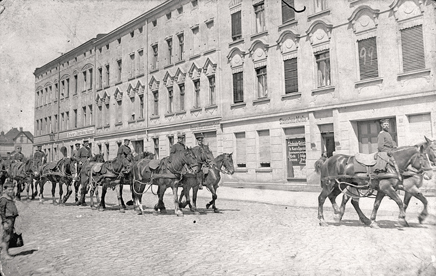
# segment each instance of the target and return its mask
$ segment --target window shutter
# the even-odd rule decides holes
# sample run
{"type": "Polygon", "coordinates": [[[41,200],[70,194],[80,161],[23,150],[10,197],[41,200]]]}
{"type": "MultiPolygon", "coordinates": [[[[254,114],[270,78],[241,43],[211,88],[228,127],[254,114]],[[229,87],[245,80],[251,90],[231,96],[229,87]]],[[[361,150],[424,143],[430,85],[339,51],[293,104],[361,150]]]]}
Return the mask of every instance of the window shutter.
{"type": "Polygon", "coordinates": [[[245,167],[247,158],[246,157],[246,144],[245,133],[237,133],[235,134],[236,140],[236,163],[238,167],[245,167]]]}
{"type": "Polygon", "coordinates": [[[286,60],[284,61],[285,85],[285,93],[298,92],[298,75],[297,62],[297,58],[293,58],[293,59],[286,60]]]}
{"type": "Polygon", "coordinates": [[[371,78],[378,77],[378,61],[377,56],[376,37],[365,39],[358,42],[359,60],[360,76],[361,80],[371,78]]]}
{"type": "Polygon", "coordinates": [[[269,130],[258,131],[259,139],[259,161],[261,164],[270,164],[271,160],[270,155],[270,141],[269,130]]]}
{"type": "Polygon", "coordinates": [[[423,40],[422,25],[414,26],[414,27],[401,30],[402,47],[403,63],[403,71],[407,72],[419,69],[425,69],[425,62],[423,40]]]}
{"type": "Polygon", "coordinates": [[[241,35],[241,11],[239,11],[237,12],[232,14],[232,37],[238,36],[241,35]]]}
{"type": "Polygon", "coordinates": [[[282,23],[284,23],[294,19],[295,17],[295,12],[288,6],[294,6],[294,0],[281,0],[282,8],[282,23]]]}

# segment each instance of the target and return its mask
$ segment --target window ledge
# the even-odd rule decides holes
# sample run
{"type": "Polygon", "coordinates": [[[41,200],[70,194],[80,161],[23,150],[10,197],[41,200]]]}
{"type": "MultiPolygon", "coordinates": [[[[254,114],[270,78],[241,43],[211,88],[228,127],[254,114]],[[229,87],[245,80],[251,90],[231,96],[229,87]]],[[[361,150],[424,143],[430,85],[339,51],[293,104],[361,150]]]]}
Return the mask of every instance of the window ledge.
{"type": "Polygon", "coordinates": [[[95,129],[99,130],[103,128],[104,127],[99,126],[101,127],[98,127],[95,129]]]}
{"type": "Polygon", "coordinates": [[[101,86],[100,88],[99,88],[95,91],[98,92],[102,90],[101,86]]]}
{"type": "Polygon", "coordinates": [[[130,78],[129,76],[128,81],[133,80],[137,77],[133,76],[131,77],[130,78]]]}
{"type": "Polygon", "coordinates": [[[293,99],[297,98],[301,98],[302,93],[300,92],[291,92],[281,96],[282,101],[285,100],[293,99]]]}
{"type": "Polygon", "coordinates": [[[205,110],[215,109],[219,107],[215,104],[207,106],[206,105],[205,110]]]}
{"type": "Polygon", "coordinates": [[[297,25],[298,22],[294,19],[293,19],[289,21],[284,23],[283,24],[278,26],[278,30],[280,31],[284,28],[289,27],[293,27],[291,26],[297,25]]]}
{"type": "Polygon", "coordinates": [[[180,60],[175,63],[175,65],[178,65],[185,62],[184,58],[183,60],[180,60]]]}
{"type": "Polygon", "coordinates": [[[377,77],[376,78],[372,78],[366,79],[359,81],[355,82],[355,87],[357,88],[367,84],[379,84],[383,82],[383,78],[377,77]]]}
{"type": "Polygon", "coordinates": [[[124,83],[121,81],[119,81],[114,84],[117,85],[124,83]]]}
{"type": "Polygon", "coordinates": [[[182,110],[184,111],[180,111],[176,112],[176,115],[185,115],[186,113],[186,111],[182,110]]]}
{"type": "Polygon", "coordinates": [[[174,66],[174,64],[169,64],[165,66],[164,65],[164,69],[166,69],[174,66]]]}
{"type": "Polygon", "coordinates": [[[201,56],[201,54],[197,54],[192,56],[188,59],[191,60],[195,59],[201,56]]]}
{"type": "Polygon", "coordinates": [[[248,169],[246,168],[236,168],[234,172],[237,173],[244,173],[248,172],[248,169]]]}
{"type": "Polygon", "coordinates": [[[87,90],[83,90],[80,92],[84,93],[88,91],[87,90]]]}
{"type": "Polygon", "coordinates": [[[106,85],[108,86],[104,86],[104,89],[106,89],[110,87],[110,85],[106,85]]]}
{"type": "Polygon", "coordinates": [[[261,37],[266,36],[268,35],[268,31],[267,30],[251,35],[250,40],[253,40],[261,37]]]}
{"type": "Polygon", "coordinates": [[[102,127],[105,128],[105,129],[110,127],[110,125],[108,124],[102,127]]]}
{"type": "Polygon", "coordinates": [[[161,117],[158,115],[153,115],[149,118],[152,119],[158,119],[161,117]]]}
{"type": "Polygon", "coordinates": [[[136,120],[130,120],[129,119],[128,124],[136,123],[136,120]]]}
{"type": "Polygon", "coordinates": [[[204,52],[203,51],[203,55],[212,54],[210,53],[216,52],[216,49],[214,48],[212,49],[210,49],[204,52]]]}
{"type": "Polygon", "coordinates": [[[167,117],[171,117],[175,116],[175,113],[167,113],[163,116],[167,117]]]}
{"type": "Polygon", "coordinates": [[[135,77],[138,78],[142,77],[146,74],[143,73],[140,73],[135,77]]]}
{"type": "Polygon", "coordinates": [[[88,88],[87,91],[92,91],[93,89],[92,88],[88,88]]]}
{"type": "Polygon", "coordinates": [[[431,71],[432,70],[428,68],[426,69],[421,69],[408,72],[398,74],[397,77],[398,80],[402,80],[400,79],[411,76],[415,76],[420,75],[424,76],[425,75],[429,75],[431,71]]]}
{"type": "Polygon", "coordinates": [[[267,97],[263,97],[265,98],[260,98],[253,100],[253,105],[267,103],[269,103],[271,99],[267,97]]]}
{"type": "Polygon", "coordinates": [[[115,126],[120,126],[124,123],[121,122],[117,122],[119,123],[115,123],[115,126]]]}
{"type": "Polygon", "coordinates": [[[315,18],[320,17],[324,15],[329,15],[330,13],[330,9],[326,9],[326,10],[321,11],[317,13],[310,15],[308,15],[308,21],[309,21],[315,18]]]}
{"type": "Polygon", "coordinates": [[[200,107],[195,107],[191,109],[190,112],[195,112],[202,111],[202,108],[200,107]]]}
{"type": "Polygon", "coordinates": [[[315,89],[312,90],[312,94],[316,94],[329,93],[334,91],[335,90],[335,86],[325,86],[327,87],[323,87],[315,89]]]}
{"type": "Polygon", "coordinates": [[[246,103],[244,102],[240,102],[242,103],[235,103],[230,105],[231,109],[243,107],[247,106],[246,105],[246,103]]]}
{"type": "Polygon", "coordinates": [[[242,38],[240,39],[239,39],[229,43],[229,48],[236,46],[236,45],[244,43],[244,39],[242,38]]]}
{"type": "Polygon", "coordinates": [[[154,73],[160,70],[159,69],[159,68],[155,69],[150,70],[150,73],[154,73]]]}
{"type": "Polygon", "coordinates": [[[272,168],[270,167],[266,167],[264,168],[256,168],[255,171],[256,172],[262,173],[267,172],[272,172],[272,168]]]}

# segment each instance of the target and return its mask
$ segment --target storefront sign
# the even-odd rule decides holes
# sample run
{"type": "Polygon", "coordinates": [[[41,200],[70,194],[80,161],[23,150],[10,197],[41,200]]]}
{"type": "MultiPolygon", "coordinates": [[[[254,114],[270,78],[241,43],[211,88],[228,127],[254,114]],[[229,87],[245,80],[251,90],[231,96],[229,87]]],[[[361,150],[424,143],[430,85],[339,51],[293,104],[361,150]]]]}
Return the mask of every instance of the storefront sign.
{"type": "Polygon", "coordinates": [[[305,138],[295,138],[291,139],[287,139],[288,155],[288,161],[292,163],[293,166],[305,166],[306,164],[306,145],[305,138]]]}
{"type": "Polygon", "coordinates": [[[67,133],[66,136],[67,137],[69,138],[70,137],[80,136],[94,134],[94,128],[88,128],[90,129],[85,129],[73,131],[67,133]]]}
{"type": "Polygon", "coordinates": [[[193,124],[190,126],[192,131],[198,131],[206,129],[218,129],[219,127],[219,122],[209,122],[205,123],[193,124]]]}
{"type": "Polygon", "coordinates": [[[280,124],[286,124],[302,122],[306,122],[308,119],[309,118],[303,115],[299,115],[297,116],[292,116],[281,118],[279,120],[280,124]]]}

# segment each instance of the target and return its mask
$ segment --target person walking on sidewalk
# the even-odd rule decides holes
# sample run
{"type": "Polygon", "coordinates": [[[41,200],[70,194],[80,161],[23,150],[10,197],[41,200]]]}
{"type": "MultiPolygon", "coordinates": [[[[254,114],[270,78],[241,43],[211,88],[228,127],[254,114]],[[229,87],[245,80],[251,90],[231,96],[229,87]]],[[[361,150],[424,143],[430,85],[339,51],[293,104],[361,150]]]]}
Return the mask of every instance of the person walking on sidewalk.
{"type": "Polygon", "coordinates": [[[0,216],[2,220],[2,226],[3,230],[1,244],[1,250],[3,250],[6,259],[9,259],[13,257],[9,253],[9,243],[14,230],[15,224],[15,220],[18,215],[18,211],[13,198],[14,194],[14,184],[8,181],[4,185],[5,192],[0,199],[0,216]]]}

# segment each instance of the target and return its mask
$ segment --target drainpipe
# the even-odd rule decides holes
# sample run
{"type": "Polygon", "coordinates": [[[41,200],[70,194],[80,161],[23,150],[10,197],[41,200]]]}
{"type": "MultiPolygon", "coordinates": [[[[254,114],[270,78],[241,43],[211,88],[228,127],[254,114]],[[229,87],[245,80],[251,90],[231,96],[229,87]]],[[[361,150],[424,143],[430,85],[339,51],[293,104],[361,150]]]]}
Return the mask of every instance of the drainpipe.
{"type": "Polygon", "coordinates": [[[144,67],[145,79],[146,80],[145,84],[144,84],[147,89],[145,89],[144,94],[145,92],[144,99],[144,106],[146,110],[145,113],[145,121],[146,127],[145,125],[146,135],[146,139],[148,143],[149,141],[148,133],[149,127],[149,89],[148,85],[149,79],[149,66],[148,68],[149,62],[149,50],[145,51],[148,47],[148,19],[146,19],[145,24],[145,29],[143,33],[145,34],[145,41],[144,52],[148,53],[147,54],[145,59],[146,63],[144,67]]]}

